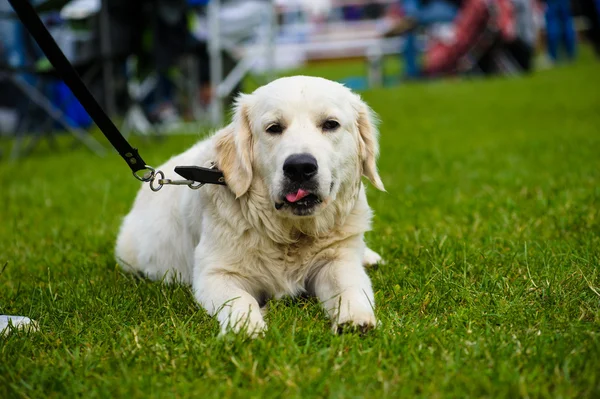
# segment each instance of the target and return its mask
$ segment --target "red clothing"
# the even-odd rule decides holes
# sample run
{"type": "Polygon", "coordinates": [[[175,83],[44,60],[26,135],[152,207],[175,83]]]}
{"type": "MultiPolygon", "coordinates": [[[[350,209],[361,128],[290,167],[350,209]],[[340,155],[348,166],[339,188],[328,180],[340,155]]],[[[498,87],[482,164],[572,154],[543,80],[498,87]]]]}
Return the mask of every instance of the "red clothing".
{"type": "Polygon", "coordinates": [[[428,75],[435,75],[455,72],[459,70],[464,57],[471,52],[481,51],[490,47],[493,42],[498,39],[509,42],[515,39],[515,29],[512,2],[508,0],[464,0],[454,23],[454,39],[452,43],[432,42],[425,53],[424,72],[428,75]]]}

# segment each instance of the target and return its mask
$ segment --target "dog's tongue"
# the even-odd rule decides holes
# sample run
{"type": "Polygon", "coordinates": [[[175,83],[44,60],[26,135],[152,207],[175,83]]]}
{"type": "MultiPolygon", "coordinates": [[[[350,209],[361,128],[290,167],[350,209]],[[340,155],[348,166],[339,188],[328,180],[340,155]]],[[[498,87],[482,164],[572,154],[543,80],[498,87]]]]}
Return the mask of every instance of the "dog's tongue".
{"type": "Polygon", "coordinates": [[[295,193],[290,193],[286,195],[286,200],[292,203],[296,202],[310,194],[307,191],[300,189],[295,193]]]}

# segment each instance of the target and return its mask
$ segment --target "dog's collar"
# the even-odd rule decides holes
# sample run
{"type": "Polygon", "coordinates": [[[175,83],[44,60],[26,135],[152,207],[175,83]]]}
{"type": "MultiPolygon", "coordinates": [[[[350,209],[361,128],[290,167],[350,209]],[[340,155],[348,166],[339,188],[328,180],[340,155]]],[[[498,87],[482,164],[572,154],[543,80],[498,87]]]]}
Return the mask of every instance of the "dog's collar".
{"type": "Polygon", "coordinates": [[[198,183],[207,184],[226,185],[226,184],[223,172],[218,169],[215,164],[210,168],[195,166],[179,166],[175,167],[175,172],[184,178],[198,183]]]}

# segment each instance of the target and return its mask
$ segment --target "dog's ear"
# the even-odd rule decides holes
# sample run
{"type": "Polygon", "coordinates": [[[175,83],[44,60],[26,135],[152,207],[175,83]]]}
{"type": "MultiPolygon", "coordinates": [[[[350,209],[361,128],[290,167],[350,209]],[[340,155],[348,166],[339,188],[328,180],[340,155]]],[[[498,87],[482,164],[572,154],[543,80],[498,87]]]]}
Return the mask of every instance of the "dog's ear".
{"type": "Polygon", "coordinates": [[[362,174],[369,179],[374,186],[381,191],[386,191],[378,173],[376,163],[379,152],[378,138],[379,134],[377,127],[378,120],[376,115],[373,110],[369,107],[357,96],[355,105],[355,109],[357,113],[357,123],[359,134],[358,140],[359,142],[359,152],[362,164],[362,174]]]}
{"type": "Polygon", "coordinates": [[[250,95],[240,95],[237,99],[235,104],[233,120],[230,124],[217,134],[216,151],[217,149],[217,164],[219,168],[223,173],[228,186],[235,194],[237,199],[242,196],[249,190],[252,179],[253,142],[248,112],[250,99],[250,95]]]}

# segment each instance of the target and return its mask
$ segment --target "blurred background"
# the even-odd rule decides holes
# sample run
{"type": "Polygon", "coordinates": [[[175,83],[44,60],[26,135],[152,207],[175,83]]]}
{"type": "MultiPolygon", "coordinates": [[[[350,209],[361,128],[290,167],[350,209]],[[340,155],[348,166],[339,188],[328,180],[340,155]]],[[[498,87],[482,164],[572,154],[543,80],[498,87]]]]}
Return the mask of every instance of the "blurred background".
{"type": "MultiPolygon", "coordinates": [[[[596,57],[600,56],[600,0],[201,0],[30,0],[49,30],[94,95],[125,135],[158,136],[174,133],[198,133],[199,126],[217,126],[223,123],[228,105],[238,91],[250,91],[280,75],[304,72],[305,68],[326,65],[337,71],[335,78],[357,91],[380,87],[395,87],[438,79],[461,78],[484,79],[488,77],[529,74],[576,60],[583,46],[593,48],[596,57]]],[[[100,154],[106,145],[89,134],[93,122],[58,76],[16,16],[7,0],[0,0],[0,139],[4,144],[0,157],[15,159],[26,155],[44,138],[52,144],[57,135],[71,134],[75,141],[100,154]]]]}

